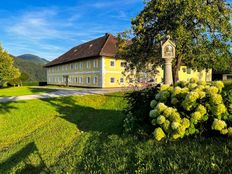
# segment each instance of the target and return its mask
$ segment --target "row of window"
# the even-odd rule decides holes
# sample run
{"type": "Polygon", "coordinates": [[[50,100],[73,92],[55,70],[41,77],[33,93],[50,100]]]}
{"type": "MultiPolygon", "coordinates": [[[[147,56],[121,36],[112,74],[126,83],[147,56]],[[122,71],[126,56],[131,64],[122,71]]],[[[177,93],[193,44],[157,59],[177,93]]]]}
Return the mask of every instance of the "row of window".
{"type": "MultiPolygon", "coordinates": [[[[75,84],[84,84],[84,78],[80,76],[81,77],[69,77],[68,79],[68,83],[75,84]]],[[[53,83],[64,83],[66,82],[66,78],[62,77],[49,77],[48,80],[48,82],[53,83]]],[[[89,76],[85,78],[85,82],[86,84],[90,84],[92,80],[93,84],[97,84],[98,82],[98,77],[96,76],[92,78],[89,76]]],[[[110,83],[116,83],[116,78],[114,77],[110,77],[110,83]]],[[[122,76],[119,80],[120,83],[124,83],[124,79],[122,76]]],[[[130,82],[134,82],[131,80],[133,79],[129,80],[130,82]]]]}
{"type": "MultiPolygon", "coordinates": [[[[84,77],[69,77],[68,79],[68,83],[75,84],[84,84],[84,77]]],[[[62,77],[49,77],[48,80],[48,82],[53,83],[66,83],[66,78],[62,77]]],[[[88,76],[88,77],[85,78],[85,83],[90,84],[92,80],[93,84],[97,84],[98,82],[98,78],[97,76],[93,77],[93,80],[92,78],[88,76]]]]}
{"type": "MultiPolygon", "coordinates": [[[[50,72],[54,72],[62,70],[62,71],[73,70],[78,70],[78,69],[82,70],[83,68],[83,62],[78,62],[80,63],[74,63],[67,65],[62,65],[50,68],[49,69],[48,71],[50,72]]],[[[98,60],[94,60],[93,63],[93,68],[98,68],[99,66],[98,60]]],[[[86,64],[86,68],[89,69],[91,68],[91,61],[87,61],[86,64]]]]}
{"type": "MultiPolygon", "coordinates": [[[[126,62],[125,61],[121,61],[120,64],[121,69],[122,68],[126,67],[126,62]]],[[[111,60],[110,63],[110,67],[115,67],[116,65],[115,64],[115,60],[111,60]]]]}
{"type": "MultiPolygon", "coordinates": [[[[50,68],[49,69],[48,71],[50,72],[54,72],[62,70],[62,71],[73,70],[82,70],[83,68],[83,62],[78,62],[80,63],[74,63],[67,65],[62,65],[50,68]]],[[[94,60],[93,63],[92,67],[94,68],[98,68],[99,66],[99,62],[98,60],[94,60]]],[[[91,61],[87,61],[86,63],[86,67],[87,69],[91,69],[91,61]]],[[[125,61],[121,61],[120,63],[120,67],[124,68],[126,66],[126,62],[125,61]]],[[[115,60],[111,60],[110,63],[110,67],[114,67],[116,66],[115,64],[115,60]]]]}

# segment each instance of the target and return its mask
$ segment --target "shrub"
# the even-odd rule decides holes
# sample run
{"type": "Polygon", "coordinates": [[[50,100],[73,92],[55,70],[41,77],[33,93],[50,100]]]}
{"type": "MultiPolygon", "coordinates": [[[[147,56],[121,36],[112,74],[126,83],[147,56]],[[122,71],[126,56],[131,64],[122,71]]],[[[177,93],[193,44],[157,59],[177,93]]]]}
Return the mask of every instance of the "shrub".
{"type": "MultiPolygon", "coordinates": [[[[152,127],[149,116],[148,117],[150,110],[150,101],[154,98],[154,94],[158,92],[159,86],[154,86],[156,87],[152,87],[137,91],[130,92],[125,95],[125,98],[128,104],[128,106],[126,110],[125,111],[125,117],[123,126],[124,128],[124,132],[127,133],[137,133],[141,134],[142,133],[151,134],[152,130],[152,127]]],[[[156,105],[156,103],[151,103],[151,105],[156,105]]]]}
{"type": "Polygon", "coordinates": [[[210,84],[206,84],[205,82],[199,82],[195,79],[191,79],[190,82],[185,82],[181,81],[176,83],[175,86],[162,85],[160,89],[156,95],[154,92],[155,97],[151,100],[150,105],[152,109],[149,114],[150,118],[152,118],[151,122],[155,129],[154,132],[155,139],[159,141],[164,138],[167,138],[171,140],[182,138],[186,136],[216,131],[224,135],[228,134],[232,135],[231,133],[232,105],[232,96],[230,91],[223,95],[228,95],[224,102],[221,93],[224,86],[223,82],[219,81],[214,82],[210,84]]]}

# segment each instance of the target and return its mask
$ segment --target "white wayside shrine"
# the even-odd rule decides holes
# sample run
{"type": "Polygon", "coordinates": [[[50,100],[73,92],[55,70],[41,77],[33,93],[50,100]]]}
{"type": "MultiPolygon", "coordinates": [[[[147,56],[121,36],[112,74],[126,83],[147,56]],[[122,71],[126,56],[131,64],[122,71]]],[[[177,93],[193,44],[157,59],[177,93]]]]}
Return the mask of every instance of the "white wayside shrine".
{"type": "Polygon", "coordinates": [[[162,52],[162,57],[165,61],[164,66],[164,84],[172,85],[173,83],[172,66],[172,61],[175,57],[175,47],[176,47],[175,43],[174,43],[170,40],[170,36],[167,36],[167,40],[163,43],[164,42],[161,42],[162,52]]]}

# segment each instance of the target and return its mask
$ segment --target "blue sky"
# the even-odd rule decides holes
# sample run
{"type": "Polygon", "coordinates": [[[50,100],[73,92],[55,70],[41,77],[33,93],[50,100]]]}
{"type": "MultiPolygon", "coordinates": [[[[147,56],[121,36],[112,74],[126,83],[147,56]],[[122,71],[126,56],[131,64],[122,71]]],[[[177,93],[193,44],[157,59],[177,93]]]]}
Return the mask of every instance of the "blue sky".
{"type": "Polygon", "coordinates": [[[131,18],[135,17],[143,8],[143,0],[1,0],[0,7],[0,21],[1,25],[0,30],[0,42],[4,48],[11,54],[17,56],[22,54],[29,53],[51,60],[57,57],[73,47],[79,44],[103,35],[108,32],[109,33],[116,34],[130,28],[130,24],[131,18]]]}

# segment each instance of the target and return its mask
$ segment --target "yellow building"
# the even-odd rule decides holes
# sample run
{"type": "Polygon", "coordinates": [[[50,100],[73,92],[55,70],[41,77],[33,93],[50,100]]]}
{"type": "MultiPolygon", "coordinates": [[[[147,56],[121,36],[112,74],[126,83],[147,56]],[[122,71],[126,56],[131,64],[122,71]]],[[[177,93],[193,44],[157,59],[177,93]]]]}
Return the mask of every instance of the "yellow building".
{"type": "MultiPolygon", "coordinates": [[[[127,86],[131,83],[134,83],[135,79],[127,79],[123,74],[125,68],[126,61],[122,59],[115,57],[117,49],[116,47],[117,41],[115,37],[110,34],[103,35],[104,36],[88,42],[75,47],[70,50],[56,59],[52,61],[46,65],[47,71],[47,83],[54,85],[65,85],[85,87],[111,88],[114,87],[123,87],[127,86]]],[[[193,71],[183,66],[180,71],[180,80],[186,80],[192,77],[197,77],[201,80],[211,80],[211,73],[193,71]]],[[[155,80],[158,84],[162,82],[163,72],[162,68],[158,68],[159,73],[153,76],[155,80]]]]}

